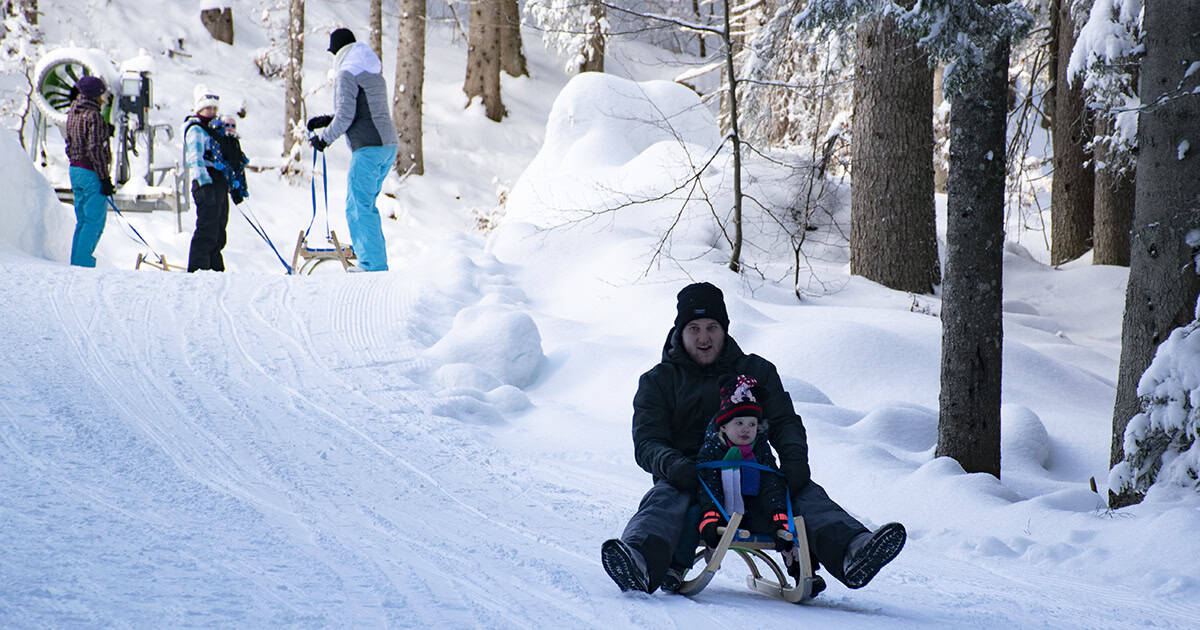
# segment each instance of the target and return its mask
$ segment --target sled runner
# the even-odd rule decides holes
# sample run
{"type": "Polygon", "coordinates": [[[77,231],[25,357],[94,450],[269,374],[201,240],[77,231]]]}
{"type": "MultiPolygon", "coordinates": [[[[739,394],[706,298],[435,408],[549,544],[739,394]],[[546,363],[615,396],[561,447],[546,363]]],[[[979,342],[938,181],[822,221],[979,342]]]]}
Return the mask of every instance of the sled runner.
{"type": "MultiPolygon", "coordinates": [[[[777,597],[792,603],[801,603],[811,599],[824,588],[823,578],[814,576],[806,537],[802,533],[794,538],[799,558],[800,574],[794,581],[789,580],[789,574],[766,552],[774,550],[774,542],[771,537],[758,535],[738,528],[743,514],[735,513],[729,517],[729,526],[717,528],[722,535],[716,549],[704,548],[697,553],[696,560],[703,558],[707,561],[700,573],[682,582],[677,593],[693,597],[705,588],[718,571],[727,552],[732,550],[744,560],[752,573],[747,578],[747,586],[752,590],[777,597]],[[764,575],[756,561],[769,570],[771,575],[764,575]]],[[[803,518],[795,517],[796,531],[803,532],[803,518]]]]}
{"type": "Polygon", "coordinates": [[[329,244],[333,247],[323,248],[312,248],[307,245],[306,231],[300,231],[291,265],[292,273],[304,275],[312,274],[317,267],[326,261],[335,260],[340,262],[344,270],[351,266],[349,261],[356,260],[356,255],[351,245],[340,243],[335,232],[331,230],[329,234],[329,244]]]}

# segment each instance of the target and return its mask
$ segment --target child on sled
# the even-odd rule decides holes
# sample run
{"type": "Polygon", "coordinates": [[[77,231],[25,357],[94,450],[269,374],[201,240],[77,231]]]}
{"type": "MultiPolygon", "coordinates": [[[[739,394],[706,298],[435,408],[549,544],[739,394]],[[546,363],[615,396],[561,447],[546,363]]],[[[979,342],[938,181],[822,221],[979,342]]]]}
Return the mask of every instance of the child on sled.
{"type": "MultiPolygon", "coordinates": [[[[782,554],[788,573],[796,579],[801,571],[798,552],[794,545],[794,532],[789,533],[789,521],[785,480],[783,476],[748,466],[710,467],[701,466],[699,471],[702,487],[699,493],[698,522],[699,537],[685,533],[662,588],[669,591],[676,590],[690,566],[699,539],[710,549],[717,547],[721,537],[717,528],[728,524],[716,502],[724,508],[724,514],[743,513],[739,529],[774,537],[776,550],[782,554]]],[[[720,406],[707,427],[705,439],[697,455],[697,463],[728,461],[751,462],[777,469],[768,444],[766,426],[762,419],[762,408],[755,393],[757,383],[753,377],[739,375],[722,377],[720,406]]],[[[692,523],[698,510],[694,505],[692,523]]]]}

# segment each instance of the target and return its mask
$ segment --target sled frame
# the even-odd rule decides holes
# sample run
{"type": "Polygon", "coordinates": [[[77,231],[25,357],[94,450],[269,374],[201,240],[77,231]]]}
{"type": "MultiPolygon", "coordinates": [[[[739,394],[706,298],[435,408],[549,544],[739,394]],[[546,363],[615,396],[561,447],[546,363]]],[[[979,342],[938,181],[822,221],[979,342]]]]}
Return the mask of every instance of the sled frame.
{"type": "Polygon", "coordinates": [[[348,244],[342,244],[338,239],[334,231],[330,231],[329,238],[332,248],[311,248],[307,244],[305,231],[300,231],[292,261],[291,269],[293,274],[304,275],[311,275],[318,266],[326,261],[335,260],[341,263],[344,271],[352,266],[350,262],[357,258],[352,246],[348,244]]]}
{"type": "Polygon", "coordinates": [[[152,257],[144,253],[138,253],[135,265],[135,271],[144,265],[163,271],[185,271],[186,267],[169,263],[164,256],[159,255],[152,257]]]}
{"type": "Polygon", "coordinates": [[[738,529],[742,519],[742,513],[730,514],[729,526],[718,528],[721,538],[717,546],[712,549],[705,547],[697,554],[697,559],[707,557],[707,562],[699,574],[682,582],[677,593],[691,597],[702,591],[714,577],[728,551],[732,550],[742,558],[750,569],[751,575],[747,576],[747,586],[752,590],[776,597],[792,603],[800,603],[812,599],[814,587],[813,583],[814,577],[808,544],[802,517],[796,515],[795,520],[798,535],[795,539],[801,570],[800,578],[791,584],[788,574],[775,559],[771,558],[766,552],[774,549],[774,541],[765,541],[746,530],[738,529]],[[771,576],[764,575],[755,560],[760,562],[770,570],[771,576]]]}

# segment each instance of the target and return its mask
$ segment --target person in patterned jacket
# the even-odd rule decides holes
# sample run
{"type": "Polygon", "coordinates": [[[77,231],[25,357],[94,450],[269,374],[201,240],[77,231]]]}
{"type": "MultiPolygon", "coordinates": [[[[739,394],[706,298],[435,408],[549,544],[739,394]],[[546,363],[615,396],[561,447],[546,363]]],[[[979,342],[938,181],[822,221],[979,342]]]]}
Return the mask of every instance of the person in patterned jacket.
{"type": "Polygon", "coordinates": [[[69,175],[74,197],[74,207],[77,220],[72,242],[70,264],[83,267],[96,267],[94,252],[105,226],[108,198],[115,192],[109,173],[111,161],[109,139],[113,132],[112,126],[106,121],[101,113],[102,102],[108,94],[103,80],[93,76],[83,76],[76,84],[77,95],[68,112],[66,134],[66,151],[70,165],[69,175]]]}

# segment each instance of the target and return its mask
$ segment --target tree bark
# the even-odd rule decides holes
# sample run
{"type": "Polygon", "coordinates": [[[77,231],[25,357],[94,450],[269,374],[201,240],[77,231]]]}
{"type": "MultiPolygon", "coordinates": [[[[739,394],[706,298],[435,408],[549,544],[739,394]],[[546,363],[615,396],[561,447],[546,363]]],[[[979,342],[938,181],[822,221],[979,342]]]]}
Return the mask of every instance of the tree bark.
{"type": "MultiPolygon", "coordinates": [[[[1143,32],[1145,48],[1139,79],[1139,94],[1142,105],[1138,128],[1138,159],[1129,276],[1122,330],[1122,346],[1113,421],[1111,464],[1124,460],[1123,439],[1128,420],[1141,410],[1136,387],[1158,347],[1175,328],[1191,322],[1200,290],[1200,241],[1200,165],[1199,146],[1185,146],[1184,141],[1195,138],[1195,121],[1200,120],[1200,100],[1193,95],[1200,85],[1200,72],[1184,77],[1190,62],[1200,59],[1200,11],[1182,11],[1171,3],[1149,2],[1144,5],[1143,32]]],[[[1140,497],[1110,495],[1110,506],[1117,507],[1138,501],[1140,497]]]]}
{"type": "Polygon", "coordinates": [[[1075,23],[1071,16],[1071,1],[1058,2],[1056,42],[1057,55],[1052,136],[1054,169],[1052,183],[1051,208],[1051,265],[1058,265],[1076,259],[1091,249],[1094,223],[1094,176],[1086,146],[1092,137],[1092,117],[1087,109],[1083,96],[1081,79],[1070,86],[1066,78],[1067,64],[1062,61],[1069,59],[1076,40],[1075,23]]]}
{"type": "Polygon", "coordinates": [[[590,34],[586,48],[581,52],[583,60],[579,67],[578,72],[604,72],[605,43],[603,34],[600,27],[600,21],[606,16],[605,7],[597,0],[591,0],[589,8],[592,18],[589,22],[590,34]]]}
{"type": "Polygon", "coordinates": [[[408,174],[420,175],[424,174],[423,161],[422,111],[424,61],[425,56],[426,6],[425,0],[401,0],[398,30],[393,102],[393,119],[398,135],[397,155],[394,170],[401,176],[408,174]]]}
{"type": "Polygon", "coordinates": [[[943,327],[937,456],[948,456],[958,461],[965,471],[1000,475],[1000,412],[1003,327],[1001,319],[1007,76],[1009,52],[1008,42],[1002,42],[984,53],[983,72],[952,98],[946,264],[943,288],[942,319],[943,327]]]}
{"type": "Polygon", "coordinates": [[[927,59],[911,39],[901,34],[894,19],[871,16],[858,23],[856,55],[857,63],[852,130],[852,160],[850,272],[897,290],[929,295],[941,280],[936,232],[933,178],[932,72],[927,59]]]}
{"type": "Polygon", "coordinates": [[[500,22],[499,27],[501,68],[504,72],[513,77],[528,76],[527,62],[522,49],[520,10],[517,0],[500,0],[500,22]]]}
{"type": "Polygon", "coordinates": [[[232,10],[229,6],[224,8],[201,9],[201,22],[213,38],[224,43],[232,45],[234,41],[234,31],[232,10]]]}
{"type": "Polygon", "coordinates": [[[499,121],[507,114],[501,99],[500,80],[500,48],[499,25],[500,21],[499,0],[472,0],[471,4],[468,43],[467,71],[463,89],[468,99],[468,104],[477,97],[481,98],[485,108],[486,116],[493,121],[499,121]]]}
{"type": "MultiPolygon", "coordinates": [[[[1095,170],[1095,212],[1093,264],[1126,266],[1130,265],[1130,242],[1129,238],[1135,201],[1135,174],[1131,172],[1117,173],[1115,169],[1102,166],[1111,163],[1108,147],[1098,143],[1094,152],[1098,166],[1095,170]]],[[[1103,135],[1111,132],[1111,123],[1097,122],[1097,135],[1103,135]]]]}
{"type": "Polygon", "coordinates": [[[378,58],[383,59],[382,44],[382,13],[381,0],[370,0],[369,13],[369,23],[368,34],[369,46],[378,58]]]}
{"type": "Polygon", "coordinates": [[[295,136],[295,129],[303,123],[303,105],[302,78],[304,43],[304,28],[305,6],[304,0],[289,0],[288,46],[288,64],[285,76],[285,121],[283,155],[289,155],[295,143],[303,141],[295,136]]]}

